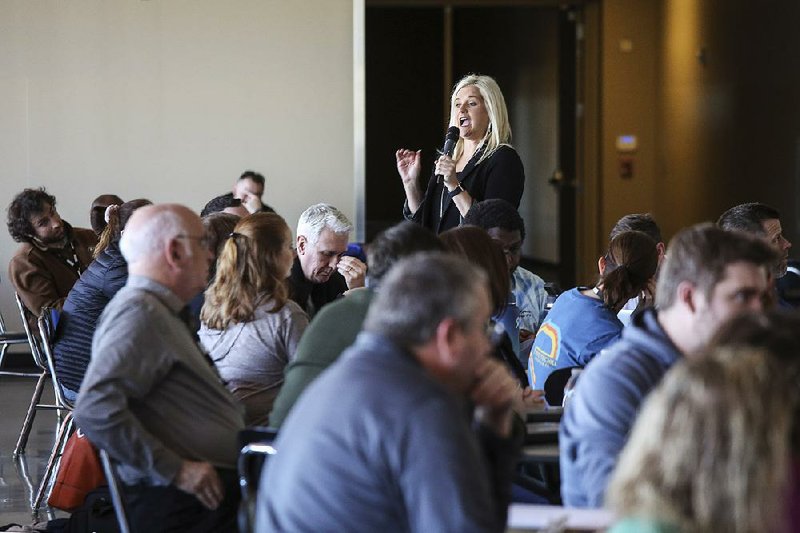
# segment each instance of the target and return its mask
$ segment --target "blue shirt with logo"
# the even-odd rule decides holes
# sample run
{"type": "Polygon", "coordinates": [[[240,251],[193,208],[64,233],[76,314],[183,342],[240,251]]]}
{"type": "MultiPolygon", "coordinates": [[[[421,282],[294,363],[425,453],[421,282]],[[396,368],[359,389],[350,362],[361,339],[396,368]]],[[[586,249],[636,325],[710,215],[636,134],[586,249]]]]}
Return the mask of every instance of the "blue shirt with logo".
{"type": "Polygon", "coordinates": [[[543,389],[547,378],[555,369],[579,366],[584,367],[603,349],[620,337],[623,325],[613,312],[605,306],[601,300],[583,295],[580,291],[586,289],[578,287],[565,292],[559,296],[536,335],[529,357],[528,365],[531,387],[535,389],[543,389]]]}

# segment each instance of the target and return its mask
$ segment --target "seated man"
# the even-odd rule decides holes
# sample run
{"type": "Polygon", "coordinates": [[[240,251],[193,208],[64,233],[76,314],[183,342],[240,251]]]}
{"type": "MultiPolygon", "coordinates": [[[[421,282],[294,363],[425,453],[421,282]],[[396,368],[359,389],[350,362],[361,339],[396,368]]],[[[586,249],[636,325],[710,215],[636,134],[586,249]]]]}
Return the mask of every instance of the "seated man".
{"type": "MultiPolygon", "coordinates": [[[[525,238],[524,221],[512,204],[502,199],[489,199],[475,204],[468,213],[463,223],[483,227],[492,238],[499,242],[503,248],[512,278],[511,290],[514,296],[518,313],[518,323],[521,342],[533,339],[541,323],[547,301],[547,294],[544,281],[538,276],[520,266],[521,248],[525,238]]],[[[526,357],[530,347],[528,343],[528,350],[522,349],[526,357]]]]}
{"type": "MultiPolygon", "coordinates": [[[[237,180],[233,187],[232,192],[216,197],[207,203],[203,211],[202,216],[228,208],[235,208],[241,206],[249,213],[262,212],[274,212],[274,209],[267,205],[262,203],[262,198],[265,186],[265,179],[263,175],[257,172],[250,170],[246,170],[237,180]],[[231,202],[234,198],[240,200],[240,204],[231,202]],[[215,210],[206,210],[210,207],[215,210]],[[223,207],[217,208],[213,206],[221,206],[223,207]]],[[[246,214],[231,209],[230,213],[243,216],[246,214]]]]}
{"type": "Polygon", "coordinates": [[[241,200],[230,195],[221,195],[223,196],[218,196],[209,201],[203,208],[200,213],[202,218],[206,218],[206,217],[216,213],[224,213],[233,215],[240,218],[250,214],[246,208],[242,204],[241,200]]]}
{"type": "Polygon", "coordinates": [[[490,357],[491,345],[486,329],[492,312],[486,274],[462,259],[438,253],[427,253],[400,260],[388,274],[369,309],[363,331],[350,349],[306,390],[287,419],[276,442],[277,454],[267,463],[260,486],[277,488],[258,493],[256,531],[504,531],[518,441],[512,437],[512,399],[515,382],[502,363],[490,357]],[[474,413],[467,417],[469,404],[475,406],[474,413]]]}
{"type": "Polygon", "coordinates": [[[94,337],[91,358],[74,411],[75,420],[90,440],[120,464],[119,473],[126,488],[132,531],[235,531],[239,491],[236,473],[238,431],[244,426],[242,408],[225,388],[207,356],[198,348],[193,332],[184,321],[186,303],[206,286],[210,255],[200,217],[181,205],[167,204],[140,208],[131,216],[119,244],[129,270],[127,284],[114,297],[104,311],[94,337]]]}
{"type": "Polygon", "coordinates": [[[634,316],[630,325],[624,328],[621,339],[593,360],[582,373],[562,419],[559,433],[562,500],[565,505],[576,507],[602,507],[609,479],[643,401],[673,364],[682,357],[694,357],[702,351],[719,326],[730,317],[747,310],[761,311],[769,291],[769,270],[775,261],[776,253],[760,239],[741,233],[724,231],[710,224],[701,224],[682,230],[672,240],[657,281],[656,307],[646,309],[634,316]]]}
{"type": "Polygon", "coordinates": [[[381,281],[392,265],[401,258],[422,251],[442,251],[442,244],[430,230],[412,222],[405,221],[384,231],[369,245],[368,252],[370,266],[368,280],[369,288],[328,305],[316,316],[304,333],[298,345],[294,360],[287,365],[285,372],[285,380],[269,417],[269,426],[280,427],[301,393],[353,343],[361,329],[370,304],[381,281]]]}
{"type": "MultiPolygon", "coordinates": [[[[761,203],[748,203],[734,206],[721,215],[717,222],[718,226],[725,230],[732,230],[743,231],[757,236],[763,239],[778,252],[778,258],[772,270],[773,278],[782,278],[787,271],[789,256],[789,250],[792,245],[784,236],[779,213],[776,209],[761,203]]],[[[775,297],[780,307],[793,308],[791,304],[782,299],[775,292],[775,297]]]]}
{"type": "Polygon", "coordinates": [[[311,206],[302,213],[299,219],[297,229],[297,255],[289,278],[290,296],[311,318],[326,304],[332,301],[348,290],[364,286],[367,267],[364,263],[355,257],[345,256],[352,225],[342,212],[333,206],[320,203],[311,206]]]}
{"type": "MultiPolygon", "coordinates": [[[[42,188],[36,189],[26,189],[15,197],[8,208],[8,230],[13,239],[22,244],[10,261],[8,269],[10,279],[26,307],[36,316],[44,305],[60,310],[69,292],[81,274],[92,261],[92,250],[98,239],[92,230],[73,227],[61,219],[56,209],[56,199],[42,188]]],[[[37,324],[31,324],[35,331],[37,324]]]]}

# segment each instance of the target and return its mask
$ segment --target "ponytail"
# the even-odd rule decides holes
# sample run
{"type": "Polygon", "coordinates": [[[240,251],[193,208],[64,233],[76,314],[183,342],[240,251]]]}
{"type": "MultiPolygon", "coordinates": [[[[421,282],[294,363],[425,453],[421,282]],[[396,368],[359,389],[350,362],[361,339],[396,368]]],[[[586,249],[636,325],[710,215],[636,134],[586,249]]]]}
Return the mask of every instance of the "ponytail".
{"type": "Polygon", "coordinates": [[[638,231],[625,231],[614,237],[609,245],[609,250],[605,257],[605,269],[598,283],[603,283],[603,300],[608,309],[617,310],[622,308],[627,301],[641,293],[648,285],[656,272],[658,261],[658,255],[656,243],[650,236],[638,231]]]}

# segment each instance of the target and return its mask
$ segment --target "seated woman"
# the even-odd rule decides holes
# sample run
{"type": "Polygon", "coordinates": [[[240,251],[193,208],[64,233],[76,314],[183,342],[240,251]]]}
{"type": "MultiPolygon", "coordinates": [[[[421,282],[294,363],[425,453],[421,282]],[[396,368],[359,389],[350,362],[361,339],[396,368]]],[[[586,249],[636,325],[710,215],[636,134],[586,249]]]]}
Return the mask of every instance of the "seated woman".
{"type": "Polygon", "coordinates": [[[775,359],[766,349],[741,346],[716,348],[702,357],[680,363],[671,370],[645,403],[624,449],[610,483],[606,500],[621,520],[610,531],[617,533],[646,531],[651,532],[782,532],[797,529],[790,513],[796,510],[797,464],[793,454],[797,399],[797,363],[788,365],[775,359]]]}
{"type": "Polygon", "coordinates": [[[53,352],[57,376],[66,399],[73,402],[77,399],[77,395],[90,360],[92,340],[99,318],[111,298],[125,285],[128,275],[127,264],[119,249],[119,239],[128,220],[135,210],[143,206],[152,204],[149,200],[136,199],[108,209],[108,222],[94,251],[95,259],[77,281],[69,293],[62,309],[56,331],[53,352]]]}
{"type": "MultiPolygon", "coordinates": [[[[529,356],[529,370],[531,386],[535,388],[543,388],[548,377],[554,370],[573,367],[583,367],[603,349],[620,337],[623,327],[616,315],[626,302],[646,288],[656,272],[658,261],[658,254],[655,241],[644,233],[636,231],[619,233],[610,243],[608,252],[598,260],[599,279],[594,287],[576,287],[560,295],[539,329],[529,356]]],[[[548,402],[554,403],[553,397],[548,397],[548,402]]]]}
{"type": "Polygon", "coordinates": [[[489,277],[491,294],[494,311],[493,321],[502,324],[504,332],[494,355],[504,361],[519,382],[521,392],[516,399],[515,410],[519,413],[531,408],[540,408],[542,404],[539,395],[534,393],[528,386],[526,373],[512,346],[511,338],[518,337],[518,331],[513,329],[513,320],[509,331],[502,319],[510,298],[513,301],[510,291],[511,279],[504,253],[500,245],[490,237],[486,230],[475,226],[462,226],[442,232],[439,236],[446,250],[466,258],[472,263],[484,269],[489,277]]]}
{"type": "Polygon", "coordinates": [[[257,213],[242,219],[235,227],[218,257],[215,279],[206,292],[201,314],[200,340],[212,358],[228,388],[245,406],[245,420],[248,425],[266,425],[273,402],[283,382],[283,372],[286,364],[294,358],[297,344],[308,324],[308,318],[298,305],[288,299],[287,279],[295,257],[291,231],[282,217],[274,213],[257,213]]]}

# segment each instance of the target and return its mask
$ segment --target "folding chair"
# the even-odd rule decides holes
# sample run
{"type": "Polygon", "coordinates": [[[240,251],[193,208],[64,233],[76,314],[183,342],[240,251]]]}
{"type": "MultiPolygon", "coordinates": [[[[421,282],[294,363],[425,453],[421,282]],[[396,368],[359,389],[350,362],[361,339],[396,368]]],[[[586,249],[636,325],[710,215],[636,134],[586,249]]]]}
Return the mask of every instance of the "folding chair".
{"type": "Polygon", "coordinates": [[[238,517],[240,533],[248,533],[254,531],[256,498],[258,492],[262,469],[269,457],[276,454],[276,450],[272,444],[277,436],[277,429],[253,427],[241,431],[239,435],[239,441],[243,444],[238,461],[238,468],[239,480],[242,496],[238,517]],[[246,443],[242,441],[255,441],[246,443]]]}
{"type": "Polygon", "coordinates": [[[38,373],[23,372],[2,370],[4,360],[8,347],[13,345],[28,344],[28,338],[25,332],[8,332],[1,312],[0,314],[0,375],[16,376],[23,377],[39,377],[38,373]]]}
{"type": "Polygon", "coordinates": [[[62,454],[68,438],[73,427],[72,411],[73,407],[72,403],[64,397],[57,375],[51,341],[55,332],[55,326],[59,311],[48,307],[42,308],[42,313],[38,320],[40,347],[45,357],[48,372],[53,383],[56,402],[56,409],[68,411],[66,416],[59,421],[59,426],[53,447],[35,498],[32,504],[32,510],[35,517],[45,498],[50,492],[50,483],[53,475],[57,470],[57,465],[62,454]]]}
{"type": "Polygon", "coordinates": [[[99,450],[100,457],[108,484],[112,499],[112,501],[120,532],[121,533],[130,533],[127,507],[121,483],[117,474],[116,468],[112,460],[108,454],[103,448],[99,450]]]}
{"type": "MultiPolygon", "coordinates": [[[[14,457],[24,452],[31,429],[35,414],[38,409],[57,410],[59,415],[59,424],[62,424],[61,412],[66,409],[65,404],[42,404],[41,400],[45,382],[50,373],[45,357],[40,336],[31,330],[29,323],[33,315],[24,305],[18,293],[15,293],[15,297],[32,355],[35,363],[40,370],[36,386],[13,453],[14,457]]],[[[60,388],[55,380],[52,380],[56,403],[61,395],[60,388]]]]}

